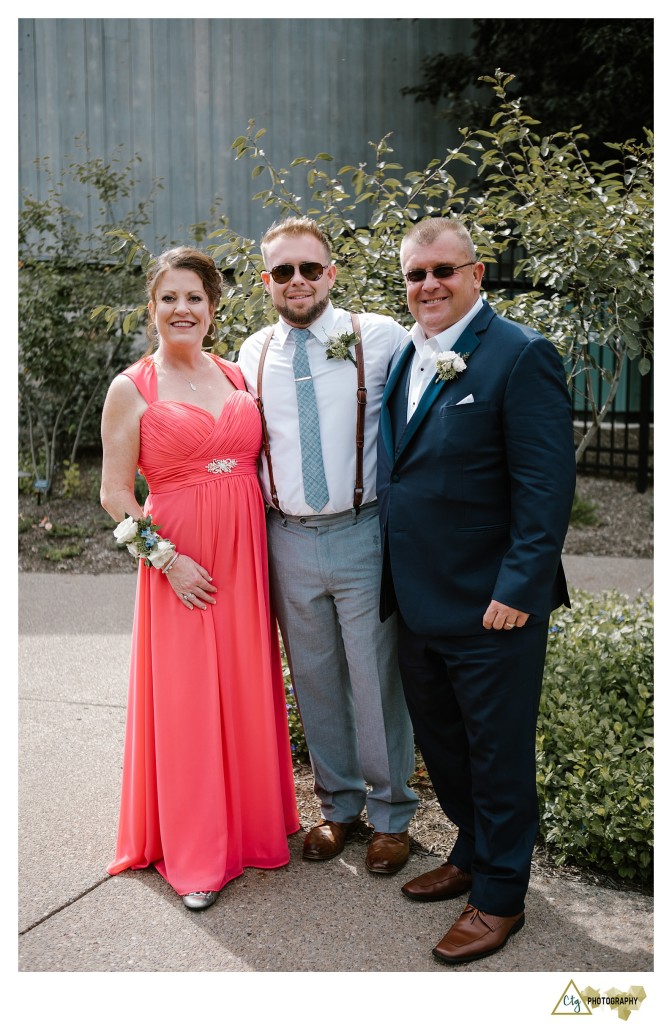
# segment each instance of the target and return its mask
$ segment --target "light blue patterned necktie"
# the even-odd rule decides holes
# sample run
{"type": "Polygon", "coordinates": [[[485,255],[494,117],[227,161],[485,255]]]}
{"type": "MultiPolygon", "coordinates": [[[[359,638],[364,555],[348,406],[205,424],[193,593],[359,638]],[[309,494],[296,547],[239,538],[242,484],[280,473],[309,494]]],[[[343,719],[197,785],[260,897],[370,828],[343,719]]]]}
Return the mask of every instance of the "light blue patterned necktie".
{"type": "Polygon", "coordinates": [[[323,462],[318,413],[315,394],[306,346],[306,342],[311,335],[310,330],[293,328],[289,335],[295,343],[295,351],[293,359],[293,367],[297,397],[304,492],[306,502],[318,513],[327,504],[329,497],[323,462]]]}

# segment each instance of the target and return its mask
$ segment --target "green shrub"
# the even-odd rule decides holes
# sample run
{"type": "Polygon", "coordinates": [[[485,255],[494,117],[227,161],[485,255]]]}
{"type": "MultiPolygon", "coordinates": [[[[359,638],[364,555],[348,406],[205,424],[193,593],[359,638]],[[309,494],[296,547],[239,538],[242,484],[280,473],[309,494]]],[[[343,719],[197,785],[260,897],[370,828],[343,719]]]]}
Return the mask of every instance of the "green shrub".
{"type": "Polygon", "coordinates": [[[82,526],[78,527],[67,524],[63,525],[54,522],[49,524],[48,535],[50,539],[57,537],[61,538],[86,537],[90,532],[87,526],[82,526]]]}
{"type": "Polygon", "coordinates": [[[572,609],[559,609],[552,618],[538,728],[537,775],[541,819],[540,834],[557,864],[569,861],[645,885],[652,880],[653,816],[653,611],[651,599],[643,595],[630,602],[618,593],[595,595],[574,591],[572,609]]]}
{"type": "MultiPolygon", "coordinates": [[[[120,170],[116,156],[107,166],[87,152],[85,159],[56,174],[46,160],[41,163],[41,171],[49,185],[46,200],[23,194],[19,218],[19,449],[23,466],[36,478],[53,481],[65,457],[65,497],[82,496],[75,470],[79,451],[100,445],[100,417],[107,386],[114,375],[131,362],[137,324],[128,311],[95,324],[91,310],[100,302],[123,308],[140,300],[144,291],[140,267],[110,263],[108,228],[119,224],[114,211],[129,197],[136,186],[133,169],[136,159],[120,170]],[[98,210],[93,231],[84,234],[66,200],[67,194],[79,193],[79,202],[98,210]]],[[[137,202],[125,220],[127,231],[149,224],[146,208],[147,202],[137,202]]]]}
{"type": "Polygon", "coordinates": [[[63,463],[62,493],[63,497],[68,498],[80,497],[82,492],[82,482],[80,468],[79,464],[66,459],[63,463]]]}
{"type": "Polygon", "coordinates": [[[65,545],[61,547],[50,548],[44,551],[43,556],[46,560],[50,561],[59,562],[69,558],[79,557],[83,550],[83,544],[74,543],[73,544],[65,545]]]}
{"type": "Polygon", "coordinates": [[[592,502],[583,498],[577,490],[574,495],[570,519],[571,526],[580,528],[586,526],[599,525],[600,520],[597,510],[597,506],[592,502]]]}
{"type": "Polygon", "coordinates": [[[35,476],[33,465],[29,455],[20,451],[18,452],[18,488],[19,494],[28,494],[32,492],[34,484],[35,476]]]}

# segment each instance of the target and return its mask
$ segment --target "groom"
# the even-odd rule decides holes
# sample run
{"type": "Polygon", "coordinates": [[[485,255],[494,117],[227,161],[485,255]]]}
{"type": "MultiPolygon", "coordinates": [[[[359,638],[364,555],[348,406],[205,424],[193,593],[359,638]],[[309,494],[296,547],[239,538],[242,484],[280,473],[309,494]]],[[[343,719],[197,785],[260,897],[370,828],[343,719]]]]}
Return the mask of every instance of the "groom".
{"type": "Polygon", "coordinates": [[[538,820],[535,774],[535,733],[550,611],[569,599],[560,557],[575,488],[575,463],[570,402],[561,361],[554,346],[534,331],[498,316],[479,294],[485,265],[478,261],[469,232],[454,219],[432,219],[417,223],[402,240],[401,255],[409,308],[416,321],[409,343],[393,368],[383,396],[378,454],[378,496],[384,548],[381,619],[399,611],[399,657],[404,689],[416,736],[440,804],[460,831],[447,863],[403,885],[404,895],[416,901],[444,900],[470,893],[466,908],[432,952],[441,961],[459,965],[497,952],[524,923],[524,905],[538,820]]]}

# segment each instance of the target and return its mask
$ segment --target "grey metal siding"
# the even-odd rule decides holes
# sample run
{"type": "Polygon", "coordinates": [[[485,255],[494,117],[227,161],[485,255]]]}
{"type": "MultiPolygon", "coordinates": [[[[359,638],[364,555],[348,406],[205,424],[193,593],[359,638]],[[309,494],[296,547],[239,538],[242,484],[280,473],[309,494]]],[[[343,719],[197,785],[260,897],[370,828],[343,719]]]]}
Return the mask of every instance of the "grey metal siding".
{"type": "MultiPolygon", "coordinates": [[[[435,108],[401,95],[400,87],[420,81],[422,57],[438,51],[464,51],[470,44],[471,21],[464,19],[23,19],[19,21],[19,134],[20,186],[38,198],[46,196],[47,177],[34,160],[47,156],[55,173],[84,156],[75,139],[87,144],[91,156],[126,161],[136,153],[142,158],[136,199],[146,196],[152,178],[163,178],[164,186],[154,206],[153,244],[185,238],[188,225],[208,218],[213,199],[219,195],[233,228],[257,238],[273,217],[249,197],[266,185],[263,176],[252,182],[250,161],[235,162],[230,146],[235,137],[245,132],[249,118],[268,131],[262,143],[275,167],[287,167],[294,157],[326,151],[335,156],[334,168],[372,158],[370,143],[393,131],[394,158],[408,170],[422,166],[456,141],[456,128],[437,118],[435,108]]],[[[81,189],[71,189],[65,195],[91,225],[95,211],[81,208],[81,189]]]]}

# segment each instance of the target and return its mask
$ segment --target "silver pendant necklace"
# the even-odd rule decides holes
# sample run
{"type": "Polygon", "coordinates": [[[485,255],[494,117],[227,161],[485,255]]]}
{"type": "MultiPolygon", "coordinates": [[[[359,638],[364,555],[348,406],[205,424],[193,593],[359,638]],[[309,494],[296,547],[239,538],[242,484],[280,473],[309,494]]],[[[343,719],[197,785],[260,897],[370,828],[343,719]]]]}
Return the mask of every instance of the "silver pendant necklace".
{"type": "MultiPolygon", "coordinates": [[[[189,386],[192,391],[195,392],[197,391],[197,386],[188,378],[178,371],[176,371],[189,386]]],[[[158,364],[156,359],[154,356],[154,364],[158,366],[162,364],[158,364]]]]}

